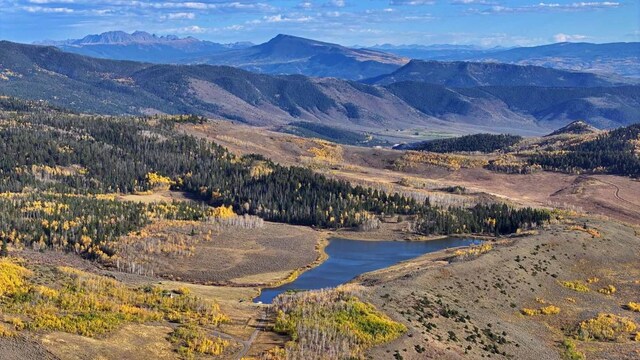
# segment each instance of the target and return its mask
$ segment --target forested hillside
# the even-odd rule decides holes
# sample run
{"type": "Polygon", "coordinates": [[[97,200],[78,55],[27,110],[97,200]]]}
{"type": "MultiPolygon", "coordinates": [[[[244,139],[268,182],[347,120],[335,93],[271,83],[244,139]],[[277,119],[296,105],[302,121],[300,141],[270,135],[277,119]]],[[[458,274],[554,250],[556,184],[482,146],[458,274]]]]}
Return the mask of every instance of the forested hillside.
{"type": "Polygon", "coordinates": [[[546,153],[534,156],[529,159],[530,164],[538,164],[549,170],[577,173],[604,173],[627,176],[640,177],[640,124],[635,124],[630,126],[617,129],[605,134],[599,135],[596,139],[572,146],[559,153],[546,153]]]}
{"type": "Polygon", "coordinates": [[[513,209],[482,205],[469,209],[458,208],[444,209],[403,196],[352,185],[347,182],[331,179],[306,168],[281,166],[259,155],[236,156],[220,146],[179,133],[172,129],[176,122],[200,122],[199,117],[103,117],[71,114],[50,108],[45,104],[4,98],[0,105],[0,151],[5,155],[0,160],[0,206],[4,217],[1,235],[4,241],[43,248],[50,247],[66,249],[100,258],[107,258],[114,252],[112,244],[120,236],[141,227],[153,219],[201,220],[216,215],[215,209],[228,209],[234,213],[255,215],[270,221],[330,228],[353,227],[381,214],[411,215],[419,220],[418,232],[429,234],[467,233],[507,233],[539,224],[549,219],[549,212],[529,209],[513,209]],[[117,193],[137,193],[153,191],[160,188],[180,190],[214,208],[193,203],[145,205],[118,201],[114,198],[117,193]]]}
{"type": "Polygon", "coordinates": [[[518,136],[501,134],[497,135],[491,134],[475,134],[454,138],[444,139],[440,139],[414,144],[405,145],[400,148],[407,149],[424,151],[441,153],[460,152],[477,152],[488,153],[500,150],[505,150],[522,140],[522,137],[518,136]]]}

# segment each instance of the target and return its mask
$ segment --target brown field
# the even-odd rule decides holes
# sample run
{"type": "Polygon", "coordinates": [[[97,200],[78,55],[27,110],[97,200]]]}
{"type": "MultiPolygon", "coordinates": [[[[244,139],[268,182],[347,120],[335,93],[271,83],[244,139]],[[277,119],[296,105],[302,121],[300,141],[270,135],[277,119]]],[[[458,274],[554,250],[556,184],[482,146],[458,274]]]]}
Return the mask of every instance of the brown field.
{"type": "Polygon", "coordinates": [[[286,279],[293,270],[304,268],[315,261],[320,256],[315,247],[326,234],[309,228],[272,223],[266,223],[262,229],[245,229],[234,227],[220,227],[215,224],[196,222],[183,222],[171,221],[153,224],[144,229],[141,236],[132,236],[125,239],[127,246],[121,251],[126,259],[130,259],[148,269],[152,269],[155,276],[187,282],[221,285],[264,286],[286,279]],[[145,253],[145,249],[167,243],[177,240],[175,248],[168,247],[163,251],[151,250],[145,253]]]}

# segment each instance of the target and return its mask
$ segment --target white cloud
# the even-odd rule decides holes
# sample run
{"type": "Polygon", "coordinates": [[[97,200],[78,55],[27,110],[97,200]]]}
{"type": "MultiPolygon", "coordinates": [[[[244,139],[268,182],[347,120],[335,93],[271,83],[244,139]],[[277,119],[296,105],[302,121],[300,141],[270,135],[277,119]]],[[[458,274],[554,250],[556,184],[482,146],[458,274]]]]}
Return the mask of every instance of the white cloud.
{"type": "Polygon", "coordinates": [[[271,23],[279,23],[288,22],[299,23],[311,21],[313,18],[309,16],[291,17],[286,15],[280,14],[279,14],[271,16],[267,16],[263,18],[264,22],[271,23]]]}
{"type": "Polygon", "coordinates": [[[391,6],[410,6],[427,5],[431,5],[435,4],[435,1],[431,0],[391,0],[390,3],[391,6]]]}
{"type": "Polygon", "coordinates": [[[58,7],[53,7],[31,6],[27,6],[22,8],[24,9],[24,10],[31,13],[72,13],[75,11],[74,10],[70,8],[58,7]]]}
{"type": "Polygon", "coordinates": [[[584,35],[582,35],[576,34],[572,35],[561,33],[559,33],[553,36],[553,40],[556,42],[570,42],[583,41],[587,39],[588,37],[584,35]]]}
{"type": "Polygon", "coordinates": [[[171,33],[180,34],[199,34],[207,32],[208,29],[195,25],[191,25],[193,26],[188,26],[180,28],[167,29],[167,32],[171,33]]]}
{"type": "Polygon", "coordinates": [[[506,13],[538,12],[551,11],[584,11],[615,8],[622,6],[620,2],[605,1],[597,2],[576,2],[564,4],[556,3],[549,3],[541,2],[535,5],[517,6],[508,6],[496,5],[489,8],[481,10],[475,9],[471,9],[467,12],[485,14],[506,13]]]}
{"type": "Polygon", "coordinates": [[[172,20],[187,19],[194,19],[196,15],[192,12],[179,12],[177,13],[170,13],[166,15],[166,19],[172,20]]]}

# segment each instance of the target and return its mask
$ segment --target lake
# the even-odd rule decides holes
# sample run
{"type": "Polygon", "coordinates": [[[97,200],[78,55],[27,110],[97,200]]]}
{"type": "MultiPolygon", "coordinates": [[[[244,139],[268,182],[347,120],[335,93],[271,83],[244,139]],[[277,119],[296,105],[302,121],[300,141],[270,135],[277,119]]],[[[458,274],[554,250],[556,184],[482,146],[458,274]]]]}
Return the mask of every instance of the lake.
{"type": "Polygon", "coordinates": [[[476,239],[449,238],[427,241],[410,242],[406,241],[368,241],[350,240],[338,238],[331,238],[325,250],[329,258],[320,265],[303,273],[294,281],[275,288],[269,288],[263,289],[261,295],[254,299],[255,302],[270,303],[278,295],[289,290],[311,290],[334,287],[347,282],[360,274],[388,267],[402,261],[414,258],[429,253],[453,247],[467,246],[482,243],[476,239]]]}

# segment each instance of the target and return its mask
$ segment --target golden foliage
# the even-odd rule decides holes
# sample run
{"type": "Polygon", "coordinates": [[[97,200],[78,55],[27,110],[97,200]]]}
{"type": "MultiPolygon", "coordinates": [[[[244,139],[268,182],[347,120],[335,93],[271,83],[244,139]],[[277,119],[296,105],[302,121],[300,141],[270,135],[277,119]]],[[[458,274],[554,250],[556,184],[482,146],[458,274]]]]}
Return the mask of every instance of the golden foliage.
{"type": "Polygon", "coordinates": [[[222,206],[211,209],[210,214],[211,217],[218,219],[225,219],[230,218],[238,216],[237,215],[234,211],[231,205],[227,206],[222,206]]]}
{"type": "Polygon", "coordinates": [[[313,156],[314,154],[314,159],[319,160],[330,163],[340,163],[343,159],[343,151],[342,147],[336,144],[331,143],[327,141],[316,139],[311,139],[315,146],[308,150],[313,156]]]}
{"type": "Polygon", "coordinates": [[[156,173],[157,172],[151,172],[146,175],[146,180],[151,187],[155,189],[161,189],[166,190],[170,188],[170,186],[174,184],[174,182],[169,178],[156,173]]]}
{"type": "Polygon", "coordinates": [[[598,290],[598,292],[607,295],[613,295],[617,290],[614,285],[609,285],[605,287],[598,290]]]}
{"type": "Polygon", "coordinates": [[[269,174],[273,173],[273,169],[267,162],[263,161],[255,161],[251,164],[250,169],[250,176],[254,178],[258,178],[269,175],[269,174]]]}
{"type": "Polygon", "coordinates": [[[575,281],[563,281],[562,280],[561,285],[572,290],[579,292],[589,292],[590,290],[588,286],[581,281],[577,280],[575,281]]]}
{"type": "Polygon", "coordinates": [[[214,338],[209,336],[200,328],[191,324],[177,327],[172,334],[170,338],[171,342],[178,345],[178,352],[182,355],[188,357],[193,357],[194,353],[208,355],[222,355],[227,347],[230,345],[229,341],[221,339],[217,337],[214,338]]]}
{"type": "Polygon", "coordinates": [[[0,259],[0,297],[22,292],[26,289],[26,283],[25,278],[32,275],[32,272],[24,267],[18,264],[16,259],[0,259]]]}
{"type": "Polygon", "coordinates": [[[523,315],[530,316],[534,316],[539,314],[539,311],[536,309],[524,308],[520,310],[523,315]]]}
{"type": "Polygon", "coordinates": [[[544,307],[540,308],[540,313],[544,315],[554,315],[560,313],[560,308],[556,306],[551,305],[544,307]]]}
{"type": "Polygon", "coordinates": [[[423,164],[444,167],[450,170],[458,170],[461,168],[477,168],[482,167],[488,164],[487,160],[475,159],[471,157],[457,155],[412,151],[407,151],[405,154],[394,162],[394,167],[398,170],[411,169],[423,164]]]}
{"type": "Polygon", "coordinates": [[[611,314],[601,313],[595,318],[584,321],[580,324],[578,331],[579,339],[586,340],[617,341],[622,339],[625,334],[630,333],[636,330],[637,326],[631,319],[611,314]]]}
{"type": "Polygon", "coordinates": [[[556,306],[552,305],[547,305],[549,306],[542,307],[538,309],[534,309],[526,308],[521,309],[521,313],[524,315],[528,316],[545,315],[555,315],[559,313],[560,313],[560,308],[556,306]]]}
{"type": "Polygon", "coordinates": [[[0,323],[0,338],[3,337],[12,337],[16,336],[16,333],[13,331],[9,329],[4,325],[0,323]]]}
{"type": "Polygon", "coordinates": [[[461,259],[473,258],[490,251],[493,249],[493,245],[489,243],[484,243],[478,246],[471,246],[467,248],[454,251],[454,256],[461,259]]]}
{"type": "Polygon", "coordinates": [[[185,292],[167,292],[155,287],[130,288],[113,279],[88,273],[71,267],[64,267],[29,270],[17,264],[18,260],[12,259],[2,259],[0,263],[0,273],[4,275],[1,288],[5,295],[0,303],[0,311],[5,314],[19,315],[9,320],[16,330],[52,330],[88,336],[96,336],[113,330],[125,323],[140,323],[164,320],[195,326],[216,326],[228,320],[217,304],[203,301],[185,292]],[[48,287],[40,284],[43,280],[49,281],[48,287]]]}
{"type": "Polygon", "coordinates": [[[640,312],[640,303],[636,302],[630,302],[626,304],[626,309],[627,309],[634,312],[640,312]]]}
{"type": "Polygon", "coordinates": [[[347,289],[339,289],[312,291],[289,295],[282,295],[274,300],[274,307],[277,313],[274,331],[289,334],[295,342],[286,348],[287,354],[294,358],[303,354],[309,359],[332,358],[359,358],[363,350],[375,345],[387,342],[396,338],[406,331],[405,326],[392,320],[374,308],[371,304],[362,302],[347,289]],[[324,347],[324,341],[320,341],[319,337],[325,338],[326,342],[333,345],[328,348],[324,347]]]}
{"type": "Polygon", "coordinates": [[[584,232],[590,235],[594,238],[601,238],[602,236],[600,232],[597,229],[593,228],[589,228],[585,226],[572,226],[568,229],[575,231],[579,231],[584,232]]]}

